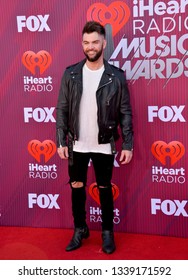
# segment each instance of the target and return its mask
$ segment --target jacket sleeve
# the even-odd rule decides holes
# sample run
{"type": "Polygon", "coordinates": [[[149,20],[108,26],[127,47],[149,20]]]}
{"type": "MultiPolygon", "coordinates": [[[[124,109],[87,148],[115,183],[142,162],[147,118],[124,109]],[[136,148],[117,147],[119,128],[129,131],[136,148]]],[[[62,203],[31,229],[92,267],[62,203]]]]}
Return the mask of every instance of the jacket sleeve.
{"type": "Polygon", "coordinates": [[[60,87],[58,99],[56,109],[56,135],[57,147],[63,146],[67,146],[67,142],[68,124],[69,104],[68,101],[68,86],[67,75],[67,71],[66,69],[62,78],[60,87]]]}
{"type": "Polygon", "coordinates": [[[122,137],[123,140],[122,147],[123,150],[132,150],[133,148],[133,134],[132,115],[132,110],[130,102],[130,96],[128,87],[123,71],[121,74],[121,99],[120,104],[119,121],[121,129],[122,137]]]}

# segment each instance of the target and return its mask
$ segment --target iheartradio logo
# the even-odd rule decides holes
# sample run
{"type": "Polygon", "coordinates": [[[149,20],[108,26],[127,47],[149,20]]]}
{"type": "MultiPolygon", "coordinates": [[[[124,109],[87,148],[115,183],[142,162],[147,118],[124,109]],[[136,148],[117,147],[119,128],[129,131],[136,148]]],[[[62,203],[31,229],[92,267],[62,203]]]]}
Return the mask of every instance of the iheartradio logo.
{"type": "Polygon", "coordinates": [[[169,157],[171,166],[173,165],[182,158],[185,152],[185,150],[184,146],[181,142],[177,141],[173,141],[167,144],[166,142],[161,141],[157,141],[152,144],[151,151],[155,158],[160,161],[163,165],[166,165],[166,161],[167,157],[169,157]]]}
{"type": "Polygon", "coordinates": [[[103,3],[95,3],[89,7],[88,11],[87,12],[87,19],[88,21],[93,20],[100,22],[104,27],[106,24],[110,24],[112,27],[112,35],[115,36],[120,30],[126,24],[129,19],[130,15],[130,10],[126,3],[122,1],[114,1],[116,2],[112,2],[109,6],[107,6],[103,3]]]}
{"type": "MultiPolygon", "coordinates": [[[[89,187],[89,193],[92,198],[100,205],[99,192],[96,182],[94,183],[92,183],[89,187]]],[[[116,200],[119,195],[119,188],[117,187],[118,186],[112,183],[112,190],[113,196],[113,200],[116,200]]]]}
{"type": "Polygon", "coordinates": [[[34,157],[39,163],[41,159],[41,155],[43,155],[45,160],[45,163],[49,161],[52,158],[56,151],[56,146],[54,142],[50,140],[46,140],[42,142],[41,142],[38,140],[31,140],[28,144],[28,152],[32,155],[30,156],[34,157]]]}
{"type": "Polygon", "coordinates": [[[34,75],[35,75],[36,71],[36,67],[38,67],[41,75],[42,74],[43,74],[50,65],[52,61],[51,55],[46,51],[44,50],[42,50],[37,53],[35,53],[32,51],[27,51],[23,54],[22,58],[22,62],[25,67],[34,75]]]}

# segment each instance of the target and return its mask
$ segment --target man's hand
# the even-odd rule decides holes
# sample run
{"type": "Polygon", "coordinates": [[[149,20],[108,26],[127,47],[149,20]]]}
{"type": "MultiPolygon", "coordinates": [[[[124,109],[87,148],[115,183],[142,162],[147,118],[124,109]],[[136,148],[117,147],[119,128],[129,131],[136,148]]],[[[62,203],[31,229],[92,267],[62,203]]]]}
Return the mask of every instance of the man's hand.
{"type": "Polygon", "coordinates": [[[61,159],[68,159],[69,155],[68,154],[68,147],[66,146],[64,147],[59,147],[57,150],[57,152],[61,159]]]}
{"type": "Polygon", "coordinates": [[[121,164],[128,164],[131,160],[133,155],[133,151],[126,150],[122,150],[121,153],[120,160],[121,164]]]}

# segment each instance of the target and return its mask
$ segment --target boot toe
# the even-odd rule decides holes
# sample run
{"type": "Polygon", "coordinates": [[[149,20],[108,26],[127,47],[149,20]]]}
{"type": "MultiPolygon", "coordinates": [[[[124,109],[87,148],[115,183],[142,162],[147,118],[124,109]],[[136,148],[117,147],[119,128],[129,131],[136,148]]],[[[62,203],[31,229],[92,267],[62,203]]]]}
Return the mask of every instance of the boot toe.
{"type": "Polygon", "coordinates": [[[73,238],[68,245],[65,250],[68,252],[68,251],[72,251],[78,249],[80,246],[81,248],[82,243],[80,242],[75,242],[75,241],[73,238]]]}

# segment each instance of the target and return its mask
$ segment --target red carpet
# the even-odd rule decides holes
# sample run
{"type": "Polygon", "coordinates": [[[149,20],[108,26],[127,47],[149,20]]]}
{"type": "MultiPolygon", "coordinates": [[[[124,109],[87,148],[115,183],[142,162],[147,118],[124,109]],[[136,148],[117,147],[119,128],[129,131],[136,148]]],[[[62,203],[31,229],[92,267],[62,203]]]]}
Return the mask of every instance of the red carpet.
{"type": "Polygon", "coordinates": [[[188,260],[188,239],[172,237],[122,233],[115,233],[115,237],[117,250],[113,254],[109,255],[104,254],[101,249],[101,233],[97,231],[91,231],[89,239],[83,241],[83,245],[80,249],[70,252],[65,251],[66,246],[72,236],[72,230],[66,229],[29,228],[17,227],[0,227],[0,259],[3,260],[157,260],[188,260]]]}

